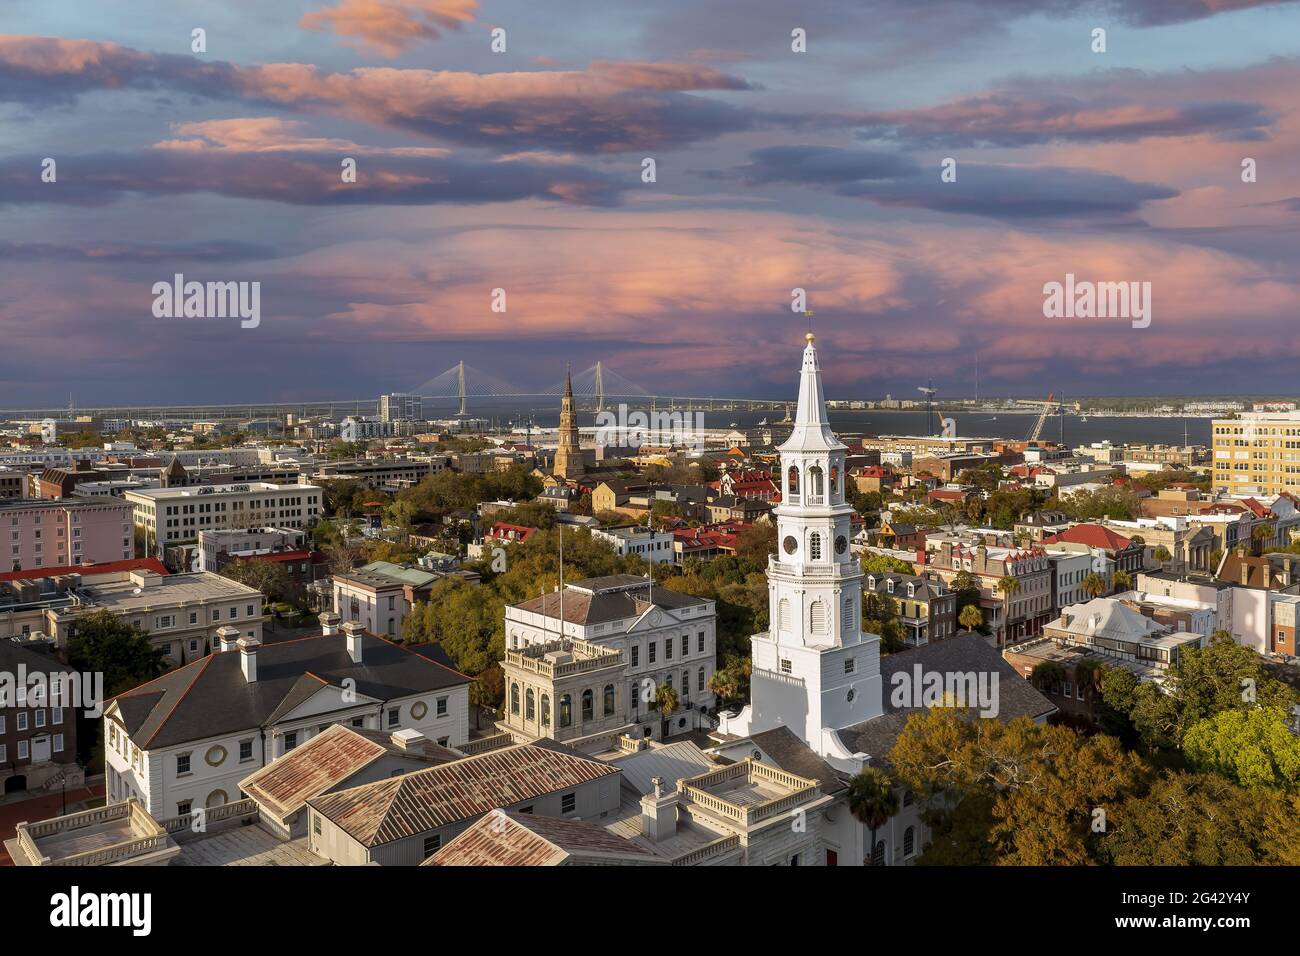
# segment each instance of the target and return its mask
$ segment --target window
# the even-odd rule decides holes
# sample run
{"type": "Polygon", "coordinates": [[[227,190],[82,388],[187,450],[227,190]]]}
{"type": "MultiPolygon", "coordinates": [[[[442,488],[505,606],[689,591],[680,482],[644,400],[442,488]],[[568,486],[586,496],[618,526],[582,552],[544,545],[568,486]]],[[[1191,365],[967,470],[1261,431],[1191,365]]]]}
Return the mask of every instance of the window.
{"type": "Polygon", "coordinates": [[[295,748],[298,743],[298,735],[296,731],[287,733],[284,736],[284,751],[287,752],[295,748]]]}
{"type": "Polygon", "coordinates": [[[791,606],[788,598],[782,598],[779,604],[779,609],[778,613],[780,630],[785,631],[789,631],[791,627],[791,606]]]}
{"type": "Polygon", "coordinates": [[[387,711],[387,727],[392,728],[399,726],[400,714],[400,709],[395,707],[387,711]]]}
{"type": "Polygon", "coordinates": [[[551,719],[550,706],[550,698],[548,694],[541,694],[541,722],[542,726],[546,727],[550,726],[551,719]]]}
{"type": "Polygon", "coordinates": [[[810,607],[810,622],[811,630],[815,633],[825,633],[827,629],[827,612],[825,603],[820,599],[816,599],[810,607]]]}
{"type": "Polygon", "coordinates": [[[638,645],[632,645],[630,649],[630,666],[635,667],[639,666],[639,651],[640,649],[638,645]]]}
{"type": "Polygon", "coordinates": [[[704,630],[698,633],[697,649],[697,653],[704,653],[706,646],[706,638],[704,630]]]}
{"type": "Polygon", "coordinates": [[[705,690],[706,682],[706,672],[704,667],[699,667],[697,674],[697,692],[702,692],[705,690]]]}
{"type": "Polygon", "coordinates": [[[648,650],[647,657],[648,663],[653,664],[656,662],[656,642],[650,642],[647,646],[648,650]]]}
{"type": "Polygon", "coordinates": [[[809,539],[809,556],[810,560],[815,561],[821,560],[822,555],[821,540],[821,535],[818,533],[812,533],[809,539]]]}
{"type": "Polygon", "coordinates": [[[561,812],[565,814],[575,812],[576,808],[576,792],[568,792],[561,795],[561,812]]]}
{"type": "Polygon", "coordinates": [[[525,718],[530,721],[535,720],[535,697],[534,692],[531,688],[526,691],[526,703],[525,718]]]}
{"type": "Polygon", "coordinates": [[[318,815],[314,814],[312,816],[312,829],[314,834],[319,836],[321,833],[321,819],[318,815]]]}
{"type": "Polygon", "coordinates": [[[667,637],[664,642],[665,654],[665,660],[672,660],[674,655],[674,643],[672,637],[667,637]]]}
{"type": "Polygon", "coordinates": [[[581,696],[581,711],[583,721],[589,721],[594,719],[594,692],[590,689],[585,689],[581,696]]]}
{"type": "Polygon", "coordinates": [[[239,742],[239,758],[240,762],[247,762],[253,760],[253,741],[250,739],[239,742]]]}
{"type": "Polygon", "coordinates": [[[19,760],[28,759],[29,755],[29,741],[25,740],[19,740],[17,747],[17,755],[19,760]]]}
{"type": "Polygon", "coordinates": [[[177,775],[185,775],[191,773],[191,758],[190,754],[179,754],[176,759],[176,767],[177,775]]]}
{"type": "Polygon", "coordinates": [[[232,605],[229,609],[228,617],[233,620],[237,618],[238,608],[232,605]]]}
{"type": "Polygon", "coordinates": [[[19,731],[23,731],[28,729],[28,714],[24,711],[19,711],[16,717],[16,729],[19,731]]]}
{"type": "Polygon", "coordinates": [[[689,635],[682,635],[680,641],[680,657],[686,657],[689,653],[689,635]]]}
{"type": "Polygon", "coordinates": [[[873,850],[870,861],[870,866],[883,866],[885,863],[885,845],[884,841],[878,841],[873,850]]]}
{"type": "Polygon", "coordinates": [[[902,800],[902,806],[907,807],[912,806],[914,802],[914,796],[911,790],[907,788],[904,792],[902,800]]]}
{"type": "Polygon", "coordinates": [[[184,816],[190,814],[192,810],[192,800],[185,800],[177,802],[177,816],[184,816]]]}
{"type": "Polygon", "coordinates": [[[915,828],[910,826],[904,831],[903,848],[903,853],[905,858],[909,858],[914,854],[915,846],[915,828]]]}
{"type": "Polygon", "coordinates": [[[64,734],[53,734],[52,750],[56,753],[62,752],[64,748],[64,734]]]}
{"type": "Polygon", "coordinates": [[[519,688],[518,684],[512,684],[511,689],[511,713],[516,715],[520,713],[520,701],[519,688]]]}
{"type": "Polygon", "coordinates": [[[615,714],[615,690],[614,685],[610,684],[605,687],[603,695],[603,715],[608,716],[615,714]]]}
{"type": "Polygon", "coordinates": [[[47,715],[45,709],[40,709],[35,711],[34,710],[35,722],[35,727],[38,728],[45,727],[47,715]]]}
{"type": "Polygon", "coordinates": [[[423,842],[424,857],[427,858],[439,850],[441,845],[441,836],[436,834],[426,837],[423,842]]]}
{"type": "Polygon", "coordinates": [[[568,727],[572,725],[571,696],[568,694],[564,694],[559,699],[559,727],[568,727]]]}
{"type": "Polygon", "coordinates": [[[792,672],[792,662],[788,659],[781,659],[779,664],[781,673],[788,674],[792,672]]]}
{"type": "Polygon", "coordinates": [[[850,657],[844,661],[844,674],[852,674],[855,670],[855,659],[850,657]]]}
{"type": "Polygon", "coordinates": [[[446,716],[448,712],[448,697],[440,697],[436,699],[435,715],[439,717],[446,716]]]}
{"type": "Polygon", "coordinates": [[[532,805],[527,806],[518,808],[516,812],[522,814],[532,814],[534,809],[532,805]]]}
{"type": "Polygon", "coordinates": [[[797,466],[792,465],[788,470],[788,483],[787,485],[788,493],[791,499],[796,499],[799,493],[799,474],[797,466]]]}

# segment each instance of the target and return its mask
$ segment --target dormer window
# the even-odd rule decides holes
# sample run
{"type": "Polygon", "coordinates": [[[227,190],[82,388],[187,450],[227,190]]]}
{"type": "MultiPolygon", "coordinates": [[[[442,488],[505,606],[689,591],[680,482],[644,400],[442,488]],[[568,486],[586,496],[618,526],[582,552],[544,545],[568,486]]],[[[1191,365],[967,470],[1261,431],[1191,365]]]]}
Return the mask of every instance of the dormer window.
{"type": "Polygon", "coordinates": [[[894,591],[894,583],[893,579],[887,579],[886,585],[888,593],[892,594],[894,591]]]}

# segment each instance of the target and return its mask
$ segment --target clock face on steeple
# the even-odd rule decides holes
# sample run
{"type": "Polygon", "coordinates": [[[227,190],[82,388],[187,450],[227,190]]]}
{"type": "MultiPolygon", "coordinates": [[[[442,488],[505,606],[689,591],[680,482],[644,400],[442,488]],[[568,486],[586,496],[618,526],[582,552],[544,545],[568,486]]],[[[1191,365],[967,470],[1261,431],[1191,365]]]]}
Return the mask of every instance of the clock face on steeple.
{"type": "Polygon", "coordinates": [[[787,535],[784,540],[783,545],[785,552],[792,555],[797,551],[798,545],[797,539],[791,535],[787,535]]]}
{"type": "Polygon", "coordinates": [[[840,555],[844,554],[847,548],[847,540],[845,536],[841,535],[836,537],[835,544],[835,552],[840,555]]]}

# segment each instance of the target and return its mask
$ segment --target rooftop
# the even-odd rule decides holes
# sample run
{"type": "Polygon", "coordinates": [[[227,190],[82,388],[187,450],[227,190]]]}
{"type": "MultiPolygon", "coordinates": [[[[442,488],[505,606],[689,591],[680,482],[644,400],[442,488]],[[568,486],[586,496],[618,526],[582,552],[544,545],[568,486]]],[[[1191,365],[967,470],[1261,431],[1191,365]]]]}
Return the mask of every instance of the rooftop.
{"type": "Polygon", "coordinates": [[[172,575],[164,575],[145,572],[134,574],[127,580],[85,586],[80,591],[86,603],[66,610],[71,614],[91,608],[105,608],[121,614],[232,599],[264,599],[260,591],[212,572],[194,572],[172,575]]]}
{"type": "Polygon", "coordinates": [[[600,825],[583,821],[507,812],[499,809],[491,812],[454,839],[423,864],[430,866],[541,866],[561,865],[571,858],[583,863],[654,864],[663,862],[648,850],[600,825]]]}

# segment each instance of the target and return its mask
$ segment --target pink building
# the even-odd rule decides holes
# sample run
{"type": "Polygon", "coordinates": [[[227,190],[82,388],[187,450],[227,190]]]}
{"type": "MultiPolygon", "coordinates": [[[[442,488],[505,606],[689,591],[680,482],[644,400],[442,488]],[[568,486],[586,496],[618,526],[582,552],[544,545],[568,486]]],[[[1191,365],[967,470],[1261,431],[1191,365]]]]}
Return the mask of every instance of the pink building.
{"type": "Polygon", "coordinates": [[[7,570],[23,570],[76,565],[88,562],[113,562],[133,557],[132,507],[129,503],[113,497],[73,498],[55,500],[23,499],[0,500],[0,568],[7,570]]]}

